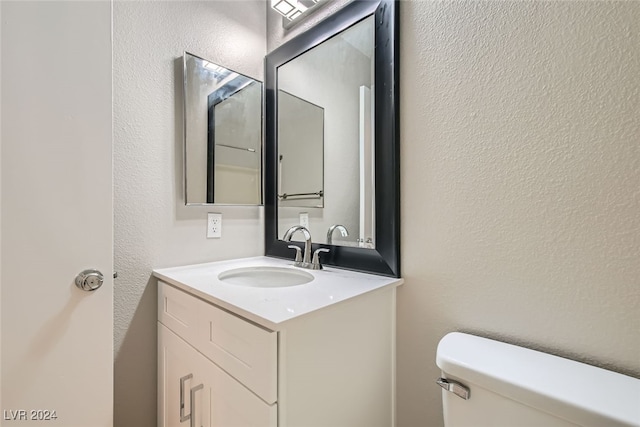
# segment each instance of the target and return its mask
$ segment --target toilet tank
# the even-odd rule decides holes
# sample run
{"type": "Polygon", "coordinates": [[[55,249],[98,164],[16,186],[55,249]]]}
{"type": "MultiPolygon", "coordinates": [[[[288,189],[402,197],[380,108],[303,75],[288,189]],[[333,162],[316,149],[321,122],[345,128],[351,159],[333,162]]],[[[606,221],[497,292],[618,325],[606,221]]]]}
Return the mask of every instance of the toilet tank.
{"type": "Polygon", "coordinates": [[[610,427],[640,427],[640,380],[585,364],[540,352],[476,336],[455,332],[444,336],[438,346],[436,363],[442,371],[444,381],[439,381],[443,387],[442,395],[445,427],[559,427],[577,426],[610,427]],[[447,391],[445,387],[458,393],[447,391]],[[468,393],[465,399],[465,389],[468,393]]]}

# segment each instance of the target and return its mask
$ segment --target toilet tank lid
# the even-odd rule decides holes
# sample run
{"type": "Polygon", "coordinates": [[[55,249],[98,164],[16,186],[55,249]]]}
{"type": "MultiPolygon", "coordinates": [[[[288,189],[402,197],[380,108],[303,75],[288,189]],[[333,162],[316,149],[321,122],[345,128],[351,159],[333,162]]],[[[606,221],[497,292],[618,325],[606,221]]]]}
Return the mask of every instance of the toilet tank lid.
{"type": "Polygon", "coordinates": [[[509,344],[454,331],[444,336],[438,345],[436,363],[446,376],[454,376],[471,387],[471,400],[473,396],[473,385],[477,386],[583,426],[627,426],[640,427],[640,380],[631,377],[567,359],[509,344]]]}

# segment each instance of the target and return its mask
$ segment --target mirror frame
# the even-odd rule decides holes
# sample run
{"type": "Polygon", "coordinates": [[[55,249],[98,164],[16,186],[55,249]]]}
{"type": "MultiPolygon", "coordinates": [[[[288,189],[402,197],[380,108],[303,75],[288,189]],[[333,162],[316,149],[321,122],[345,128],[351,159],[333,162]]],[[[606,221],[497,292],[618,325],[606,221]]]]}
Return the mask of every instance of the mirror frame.
{"type": "Polygon", "coordinates": [[[320,248],[329,248],[330,252],[322,255],[322,263],[342,268],[400,278],[400,178],[399,135],[399,0],[356,0],[301,34],[280,46],[265,57],[265,175],[265,255],[275,257],[293,259],[294,252],[286,246],[293,244],[303,247],[303,243],[278,241],[277,158],[277,69],[282,65],[369,16],[375,14],[375,65],[375,123],[374,127],[375,141],[375,249],[313,243],[313,250],[320,248]]]}

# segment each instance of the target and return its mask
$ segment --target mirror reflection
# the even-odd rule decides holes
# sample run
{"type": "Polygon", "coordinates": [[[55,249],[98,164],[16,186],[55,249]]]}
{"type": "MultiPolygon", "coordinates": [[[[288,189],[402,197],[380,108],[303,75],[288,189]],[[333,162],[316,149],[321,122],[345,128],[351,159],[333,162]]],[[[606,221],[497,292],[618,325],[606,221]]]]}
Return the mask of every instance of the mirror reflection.
{"type": "Polygon", "coordinates": [[[184,52],[184,84],[185,192],[186,204],[222,204],[255,205],[261,203],[262,127],[262,83],[192,54],[184,52]]]}
{"type": "Polygon", "coordinates": [[[324,193],[323,167],[324,161],[324,109],[319,106],[281,90],[278,94],[279,125],[278,130],[279,139],[278,150],[278,170],[279,180],[278,199],[281,207],[323,207],[324,193]]]}
{"type": "Polygon", "coordinates": [[[281,66],[277,68],[278,104],[278,157],[280,161],[278,175],[278,213],[277,234],[281,240],[284,231],[299,223],[308,227],[315,243],[374,248],[375,205],[373,119],[374,109],[372,93],[374,80],[374,17],[370,16],[281,66]],[[298,194],[294,197],[281,197],[285,194],[298,194]]]}

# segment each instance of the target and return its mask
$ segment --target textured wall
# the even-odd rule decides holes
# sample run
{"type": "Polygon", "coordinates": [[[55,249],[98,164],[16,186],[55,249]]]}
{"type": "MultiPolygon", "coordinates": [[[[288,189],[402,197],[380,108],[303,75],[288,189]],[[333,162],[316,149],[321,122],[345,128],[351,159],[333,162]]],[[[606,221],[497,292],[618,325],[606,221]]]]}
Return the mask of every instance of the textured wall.
{"type": "Polygon", "coordinates": [[[120,276],[115,282],[115,425],[145,427],[156,426],[156,282],[150,278],[152,268],[263,254],[263,230],[262,209],[255,207],[224,207],[208,208],[183,206],[182,175],[182,117],[181,56],[186,50],[243,73],[262,79],[262,59],[265,54],[265,7],[263,2],[236,1],[120,2],[114,3],[114,128],[115,266],[120,276]],[[223,212],[223,238],[218,240],[205,239],[207,211],[223,212]]]}
{"type": "Polygon", "coordinates": [[[398,294],[398,418],[400,427],[435,426],[442,425],[440,389],[434,382],[439,373],[434,361],[437,342],[447,331],[462,330],[517,343],[640,377],[640,127],[640,2],[401,2],[401,114],[402,264],[406,282],[398,294]]]}

